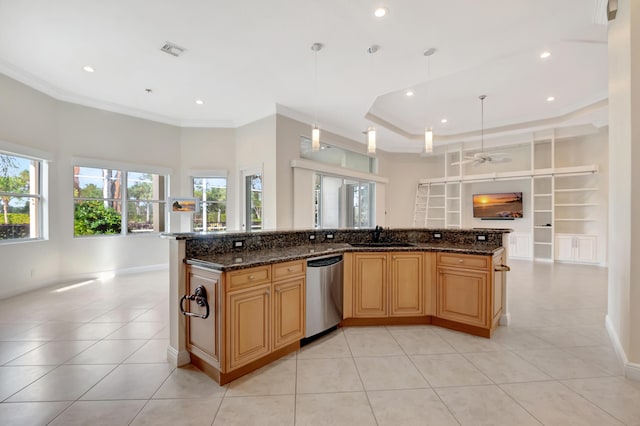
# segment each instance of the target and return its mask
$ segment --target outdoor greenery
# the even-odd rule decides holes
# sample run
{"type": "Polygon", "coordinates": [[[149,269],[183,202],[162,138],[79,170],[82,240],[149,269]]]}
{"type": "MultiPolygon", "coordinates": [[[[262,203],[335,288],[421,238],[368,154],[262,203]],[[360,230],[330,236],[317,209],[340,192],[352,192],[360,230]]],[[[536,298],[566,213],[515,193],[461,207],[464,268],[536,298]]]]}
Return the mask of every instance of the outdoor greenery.
{"type": "Polygon", "coordinates": [[[111,207],[105,207],[104,201],[84,201],[75,205],[74,222],[74,227],[75,235],[119,234],[121,231],[121,214],[111,207]]]}
{"type": "MultiPolygon", "coordinates": [[[[23,170],[16,174],[18,167],[15,157],[3,154],[0,154],[0,192],[4,193],[21,194],[27,194],[29,190],[29,170],[23,170]]],[[[6,194],[0,196],[0,200],[2,204],[3,214],[3,224],[19,223],[21,222],[15,222],[16,218],[9,219],[10,214],[16,212],[20,212],[26,207],[28,212],[28,206],[26,202],[21,200],[15,202],[13,207],[10,202],[18,197],[6,194]]],[[[29,216],[19,216],[27,220],[20,223],[29,223],[29,216]]]]}

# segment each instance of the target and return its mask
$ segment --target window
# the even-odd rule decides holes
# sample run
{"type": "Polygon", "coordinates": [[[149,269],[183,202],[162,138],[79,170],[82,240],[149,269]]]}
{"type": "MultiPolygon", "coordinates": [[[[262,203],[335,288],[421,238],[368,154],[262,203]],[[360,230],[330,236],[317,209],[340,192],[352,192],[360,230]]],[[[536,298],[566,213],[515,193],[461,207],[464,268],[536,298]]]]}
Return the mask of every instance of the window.
{"type": "Polygon", "coordinates": [[[366,228],[373,227],[375,222],[375,183],[358,181],[351,179],[317,174],[315,184],[315,228],[366,228]]]}
{"type": "Polygon", "coordinates": [[[227,212],[226,208],[227,194],[227,179],[224,177],[194,177],[193,182],[193,196],[200,200],[200,211],[194,214],[193,223],[193,230],[198,232],[205,231],[221,231],[226,230],[226,224],[227,212]]]}
{"type": "Polygon", "coordinates": [[[367,173],[377,173],[377,159],[364,154],[352,151],[324,143],[320,143],[320,149],[317,153],[312,151],[311,140],[305,137],[301,137],[300,144],[300,156],[303,158],[327,164],[367,173]]]}
{"type": "Polygon", "coordinates": [[[2,217],[0,221],[0,242],[42,238],[42,219],[43,221],[41,171],[43,167],[43,161],[14,155],[8,153],[0,152],[0,200],[2,207],[2,217]]]}
{"type": "Polygon", "coordinates": [[[166,177],[161,175],[131,171],[125,171],[107,168],[99,168],[75,166],[73,181],[74,203],[74,236],[134,234],[153,232],[163,232],[165,228],[166,183],[166,177]]]}
{"type": "Polygon", "coordinates": [[[135,172],[127,172],[127,233],[162,232],[165,228],[165,209],[166,205],[165,188],[165,177],[160,175],[154,174],[135,172]]]}

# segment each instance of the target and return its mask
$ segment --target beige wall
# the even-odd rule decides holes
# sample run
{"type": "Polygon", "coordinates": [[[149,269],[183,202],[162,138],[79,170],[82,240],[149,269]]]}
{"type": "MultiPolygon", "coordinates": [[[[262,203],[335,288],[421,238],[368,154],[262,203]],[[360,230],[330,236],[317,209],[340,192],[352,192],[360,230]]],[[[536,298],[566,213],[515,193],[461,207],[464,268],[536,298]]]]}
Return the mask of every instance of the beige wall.
{"type": "MultiPolygon", "coordinates": [[[[182,128],[180,136],[180,153],[181,175],[176,175],[175,179],[179,180],[177,192],[174,196],[193,197],[192,180],[194,176],[206,176],[223,175],[227,177],[227,212],[233,213],[237,203],[238,177],[236,170],[236,130],[229,128],[182,128]]],[[[191,215],[179,213],[171,213],[172,228],[173,232],[188,232],[192,230],[191,215]]],[[[227,229],[235,230],[239,229],[237,214],[227,214],[227,229]]]]}
{"type": "Polygon", "coordinates": [[[41,241],[0,244],[0,268],[2,272],[0,299],[57,282],[63,282],[94,275],[98,272],[134,270],[165,265],[168,261],[168,245],[156,236],[73,238],[73,195],[71,189],[73,165],[88,160],[116,165],[134,165],[142,171],[162,170],[179,176],[179,128],[59,101],[0,74],[0,149],[23,155],[30,155],[49,160],[48,229],[48,239],[41,241]]]}
{"type": "Polygon", "coordinates": [[[609,280],[607,325],[613,339],[631,364],[627,365],[627,375],[640,379],[640,263],[636,261],[640,255],[640,164],[640,152],[637,148],[640,140],[640,65],[640,2],[633,0],[620,0],[616,19],[609,23],[609,139],[610,143],[609,156],[610,171],[609,200],[610,209],[609,230],[609,280]]]}

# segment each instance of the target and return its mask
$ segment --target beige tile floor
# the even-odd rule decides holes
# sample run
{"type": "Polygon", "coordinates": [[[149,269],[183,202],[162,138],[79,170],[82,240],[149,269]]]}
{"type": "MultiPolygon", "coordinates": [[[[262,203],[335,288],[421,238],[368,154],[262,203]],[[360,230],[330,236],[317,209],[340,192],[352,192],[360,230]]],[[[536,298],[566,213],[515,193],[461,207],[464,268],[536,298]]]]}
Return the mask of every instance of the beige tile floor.
{"type": "Polygon", "coordinates": [[[168,273],[156,272],[97,281],[61,292],[51,288],[0,301],[0,425],[164,425],[501,425],[622,425],[640,425],[640,383],[626,380],[603,327],[606,308],[606,270],[598,267],[510,261],[509,296],[512,325],[499,328],[490,341],[431,326],[366,327],[341,329],[270,365],[222,387],[193,367],[174,369],[165,362],[168,339],[168,273]]]}

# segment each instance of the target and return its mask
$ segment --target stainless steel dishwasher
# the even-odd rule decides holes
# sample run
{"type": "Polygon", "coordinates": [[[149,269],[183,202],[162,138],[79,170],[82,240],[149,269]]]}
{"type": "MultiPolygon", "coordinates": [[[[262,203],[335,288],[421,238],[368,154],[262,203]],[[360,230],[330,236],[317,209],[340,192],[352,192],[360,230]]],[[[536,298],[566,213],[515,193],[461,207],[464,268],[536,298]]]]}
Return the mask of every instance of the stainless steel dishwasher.
{"type": "Polygon", "coordinates": [[[309,259],[307,263],[306,290],[306,330],[305,337],[311,337],[335,326],[342,320],[343,292],[343,255],[331,255],[309,259]]]}

